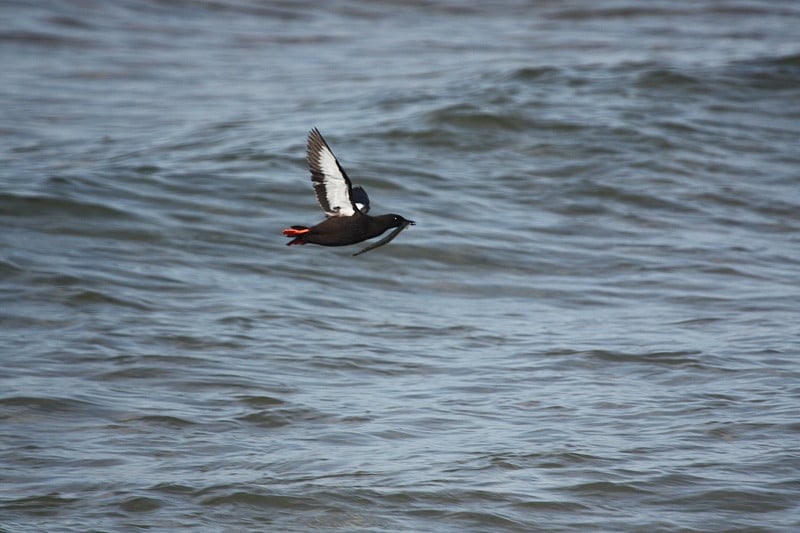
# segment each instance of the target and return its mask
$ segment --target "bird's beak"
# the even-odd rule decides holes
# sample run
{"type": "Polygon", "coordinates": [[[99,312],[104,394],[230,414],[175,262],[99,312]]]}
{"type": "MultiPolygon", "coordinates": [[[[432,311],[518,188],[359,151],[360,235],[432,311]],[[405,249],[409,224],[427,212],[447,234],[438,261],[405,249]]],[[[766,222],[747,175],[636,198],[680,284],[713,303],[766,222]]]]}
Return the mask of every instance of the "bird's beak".
{"type": "Polygon", "coordinates": [[[414,225],[416,224],[415,221],[408,221],[408,225],[414,225]]]}

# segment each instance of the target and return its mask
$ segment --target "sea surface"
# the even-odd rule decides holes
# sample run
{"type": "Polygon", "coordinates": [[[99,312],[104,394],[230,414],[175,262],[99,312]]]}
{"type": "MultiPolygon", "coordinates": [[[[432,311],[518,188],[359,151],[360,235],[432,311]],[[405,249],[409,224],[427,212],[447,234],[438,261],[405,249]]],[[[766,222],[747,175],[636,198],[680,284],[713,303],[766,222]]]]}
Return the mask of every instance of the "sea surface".
{"type": "Polygon", "coordinates": [[[424,532],[797,532],[800,528],[800,7],[796,0],[336,1],[21,0],[0,2],[0,523],[2,533],[115,531],[424,532]],[[306,135],[318,126],[352,179],[371,194],[372,214],[394,212],[417,222],[388,245],[353,258],[359,248],[287,247],[282,228],[321,221],[305,160],[306,135]]]}

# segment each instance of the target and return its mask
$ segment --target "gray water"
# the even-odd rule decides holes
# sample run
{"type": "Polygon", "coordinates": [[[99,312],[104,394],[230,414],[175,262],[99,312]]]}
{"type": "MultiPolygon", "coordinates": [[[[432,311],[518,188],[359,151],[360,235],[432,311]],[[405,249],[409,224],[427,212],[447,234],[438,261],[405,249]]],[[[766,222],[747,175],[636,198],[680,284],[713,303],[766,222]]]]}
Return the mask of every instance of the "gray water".
{"type": "Polygon", "coordinates": [[[685,1],[317,2],[4,1],[0,45],[0,531],[184,531],[502,532],[563,531],[798,531],[800,526],[800,8],[796,1],[685,1]],[[395,212],[418,222],[390,244],[355,258],[350,248],[286,247],[281,228],[321,221],[305,164],[305,135],[314,125],[322,131],[351,177],[370,192],[373,213],[395,212]]]}

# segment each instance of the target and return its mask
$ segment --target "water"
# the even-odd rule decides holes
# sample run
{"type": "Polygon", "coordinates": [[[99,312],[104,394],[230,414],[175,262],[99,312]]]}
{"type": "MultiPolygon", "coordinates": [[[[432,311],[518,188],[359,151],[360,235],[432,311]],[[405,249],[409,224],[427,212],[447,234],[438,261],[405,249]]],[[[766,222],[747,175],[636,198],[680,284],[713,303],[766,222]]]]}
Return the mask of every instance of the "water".
{"type": "Polygon", "coordinates": [[[800,529],[799,358],[800,346],[800,10],[794,1],[602,2],[396,2],[270,3],[242,0],[196,3],[123,1],[2,3],[0,111],[0,358],[0,530],[5,531],[630,531],[792,531],[800,529]],[[319,126],[354,181],[367,187],[375,213],[396,212],[418,222],[387,246],[353,259],[353,248],[286,247],[281,228],[321,220],[304,163],[305,135],[319,126]]]}

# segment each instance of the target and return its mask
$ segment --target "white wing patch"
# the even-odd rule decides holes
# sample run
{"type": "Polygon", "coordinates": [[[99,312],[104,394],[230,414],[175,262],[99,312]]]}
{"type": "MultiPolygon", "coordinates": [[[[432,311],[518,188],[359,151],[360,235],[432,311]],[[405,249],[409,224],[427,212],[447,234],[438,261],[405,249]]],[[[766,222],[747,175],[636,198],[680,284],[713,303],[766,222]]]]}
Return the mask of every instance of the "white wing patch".
{"type": "Polygon", "coordinates": [[[320,205],[327,216],[351,216],[355,214],[356,208],[351,197],[351,182],[337,160],[335,156],[317,129],[313,129],[309,134],[307,152],[307,159],[315,192],[320,205]]]}

